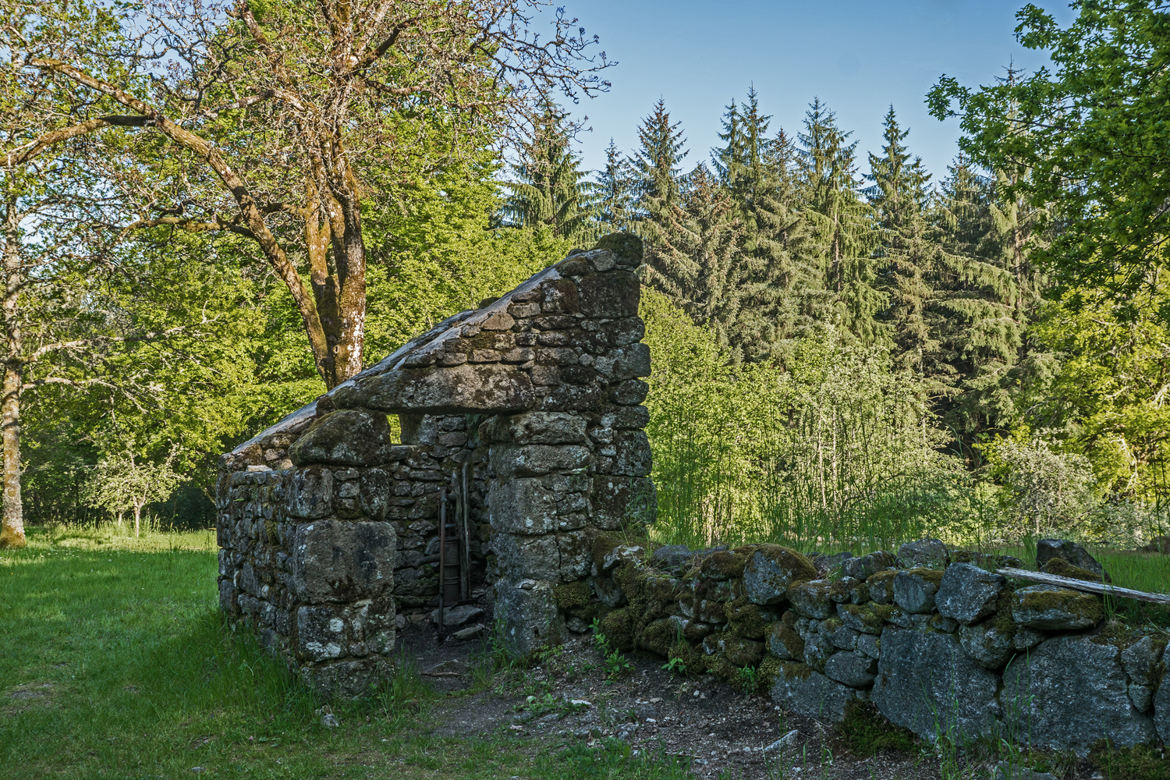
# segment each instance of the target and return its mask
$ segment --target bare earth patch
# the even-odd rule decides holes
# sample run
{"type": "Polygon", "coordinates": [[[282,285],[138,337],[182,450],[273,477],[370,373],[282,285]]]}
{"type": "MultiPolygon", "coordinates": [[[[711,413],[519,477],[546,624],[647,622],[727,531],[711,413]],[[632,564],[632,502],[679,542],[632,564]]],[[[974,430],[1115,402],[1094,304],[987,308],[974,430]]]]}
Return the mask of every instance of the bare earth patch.
{"type": "Polygon", "coordinates": [[[5,703],[0,711],[6,716],[19,714],[34,709],[49,708],[55,705],[56,685],[50,682],[43,681],[20,684],[8,690],[4,695],[5,703]]]}
{"type": "Polygon", "coordinates": [[[491,661],[488,650],[482,642],[435,642],[432,631],[414,628],[402,636],[405,657],[413,659],[423,680],[446,694],[432,710],[432,734],[437,737],[510,734],[560,745],[581,744],[596,746],[608,738],[624,740],[638,754],[685,757],[695,778],[768,778],[814,776],[820,778],[903,778],[913,780],[938,777],[938,765],[932,756],[889,752],[873,757],[852,756],[832,730],[813,720],[783,713],[765,694],[743,693],[710,676],[690,677],[663,669],[660,658],[626,655],[630,668],[613,675],[589,636],[575,636],[528,668],[503,668],[488,676],[491,661]]]}

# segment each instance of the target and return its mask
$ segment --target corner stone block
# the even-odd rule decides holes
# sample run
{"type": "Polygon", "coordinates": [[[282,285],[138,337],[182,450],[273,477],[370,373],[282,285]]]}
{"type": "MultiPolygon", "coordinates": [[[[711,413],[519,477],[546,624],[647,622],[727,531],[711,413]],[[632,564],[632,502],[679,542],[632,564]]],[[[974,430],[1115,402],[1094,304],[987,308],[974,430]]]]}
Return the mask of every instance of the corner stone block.
{"type": "Polygon", "coordinates": [[[310,604],[337,601],[349,601],[377,596],[392,589],[396,550],[396,535],[392,524],[380,522],[355,522],[325,520],[299,526],[295,534],[291,567],[290,587],[296,600],[310,604]]]}
{"type": "Polygon", "coordinates": [[[511,577],[521,579],[537,579],[549,582],[559,582],[560,554],[555,535],[528,536],[497,532],[494,533],[491,545],[497,557],[498,571],[505,572],[511,577]]]}
{"type": "Polygon", "coordinates": [[[368,693],[375,687],[391,677],[394,670],[394,664],[390,659],[381,657],[370,657],[361,659],[312,664],[301,667],[300,676],[309,687],[326,699],[358,697],[368,693]]]}
{"type": "Polygon", "coordinates": [[[384,470],[377,468],[371,468],[363,471],[359,479],[359,496],[361,509],[363,514],[373,520],[380,521],[385,519],[388,509],[391,485],[390,475],[384,470]]]}
{"type": "Polygon", "coordinates": [[[591,524],[603,530],[617,530],[624,526],[636,523],[652,523],[656,515],[657,501],[655,484],[647,477],[632,477],[616,475],[602,475],[594,478],[592,492],[592,507],[591,524]]]}
{"type": "Polygon", "coordinates": [[[614,270],[609,272],[595,274],[579,277],[577,282],[580,302],[580,311],[584,316],[594,318],[613,318],[632,317],[637,315],[640,295],[640,283],[635,273],[628,270],[614,270]]]}
{"type": "Polygon", "coordinates": [[[623,430],[615,432],[614,439],[614,445],[616,452],[613,469],[614,474],[636,477],[642,477],[650,474],[652,465],[652,454],[647,435],[644,430],[623,430]]]}
{"type": "Polygon", "coordinates": [[[621,347],[613,353],[614,361],[611,378],[615,380],[621,380],[649,376],[651,372],[650,353],[648,344],[640,342],[621,347]]]}
{"type": "Polygon", "coordinates": [[[309,520],[325,517],[331,511],[333,478],[330,469],[320,466],[311,466],[290,471],[286,500],[286,511],[290,517],[309,520]]]}
{"type": "Polygon", "coordinates": [[[1153,742],[1155,731],[1153,720],[1135,710],[1129,696],[1126,677],[1121,666],[1119,648],[1110,643],[1084,636],[1064,636],[1045,641],[1023,658],[1018,658],[1005,670],[1000,698],[1007,724],[1020,734],[1030,734],[1033,744],[1056,749],[1072,749],[1083,758],[1099,740],[1107,739],[1117,748],[1153,742]]]}
{"type": "Polygon", "coordinates": [[[344,607],[328,605],[299,607],[296,614],[297,639],[296,644],[296,653],[301,660],[321,661],[341,658],[348,644],[347,637],[347,622],[344,617],[344,607]]]}
{"type": "Polygon", "coordinates": [[[500,624],[500,639],[507,652],[514,657],[525,658],[542,648],[559,642],[563,639],[564,629],[556,606],[553,585],[549,582],[530,579],[503,580],[495,584],[495,614],[500,624]]]}
{"type": "Polygon", "coordinates": [[[486,423],[480,433],[490,441],[504,443],[553,445],[560,444],[581,444],[587,442],[587,422],[582,416],[569,413],[552,411],[554,412],[532,412],[496,418],[486,423]]]}

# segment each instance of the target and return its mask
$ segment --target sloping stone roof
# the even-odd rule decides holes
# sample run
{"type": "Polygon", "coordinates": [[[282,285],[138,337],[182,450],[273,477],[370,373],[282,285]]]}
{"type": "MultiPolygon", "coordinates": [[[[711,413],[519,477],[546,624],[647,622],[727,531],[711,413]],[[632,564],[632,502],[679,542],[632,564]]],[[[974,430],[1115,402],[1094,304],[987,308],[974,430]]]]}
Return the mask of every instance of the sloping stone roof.
{"type": "Polygon", "coordinates": [[[527,408],[531,394],[529,378],[519,368],[500,363],[437,365],[444,352],[473,350],[476,344],[469,342],[483,331],[506,330],[511,327],[510,307],[527,299],[539,286],[562,279],[562,268],[600,253],[614,255],[620,265],[635,266],[641,257],[640,240],[628,233],[605,236],[593,250],[572,252],[565,259],[533,275],[519,286],[484,307],[455,314],[406,343],[385,358],[292,413],[227,453],[230,458],[282,434],[296,436],[310,425],[320,409],[364,406],[390,412],[420,413],[462,411],[512,412],[527,408]]]}

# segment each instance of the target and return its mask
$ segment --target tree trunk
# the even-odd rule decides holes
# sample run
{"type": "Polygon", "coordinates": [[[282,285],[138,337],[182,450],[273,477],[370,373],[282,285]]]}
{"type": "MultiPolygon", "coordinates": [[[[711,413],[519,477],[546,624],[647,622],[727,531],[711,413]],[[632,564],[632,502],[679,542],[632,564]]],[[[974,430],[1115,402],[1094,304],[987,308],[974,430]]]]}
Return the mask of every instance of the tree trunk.
{"type": "Polygon", "coordinates": [[[140,535],[140,522],[142,506],[141,504],[135,504],[133,511],[134,517],[134,530],[136,540],[140,535]]]}
{"type": "Polygon", "coordinates": [[[23,379],[22,336],[18,314],[21,264],[18,246],[19,236],[19,218],[15,196],[9,193],[5,203],[5,244],[3,261],[4,291],[2,310],[5,341],[5,354],[2,398],[0,402],[0,438],[3,448],[3,482],[2,523],[0,527],[0,547],[24,547],[27,543],[24,530],[21,491],[20,444],[20,396],[23,379]]]}
{"type": "Polygon", "coordinates": [[[22,377],[18,367],[10,363],[4,368],[3,399],[0,408],[0,427],[2,431],[3,457],[3,518],[0,530],[0,547],[23,547],[27,544],[24,530],[21,493],[20,414],[19,400],[22,377]]]}
{"type": "Polygon", "coordinates": [[[330,346],[333,360],[334,386],[350,378],[361,370],[366,308],[365,250],[360,219],[360,206],[355,186],[351,185],[351,190],[342,209],[345,225],[345,232],[334,248],[338,284],[337,307],[337,332],[330,346]]]}

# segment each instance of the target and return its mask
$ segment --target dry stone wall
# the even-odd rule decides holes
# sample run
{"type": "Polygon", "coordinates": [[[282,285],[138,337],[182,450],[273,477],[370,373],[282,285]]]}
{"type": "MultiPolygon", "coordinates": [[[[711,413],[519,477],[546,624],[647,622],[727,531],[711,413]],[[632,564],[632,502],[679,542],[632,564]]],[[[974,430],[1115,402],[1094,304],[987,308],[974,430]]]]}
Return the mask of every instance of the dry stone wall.
{"type": "Polygon", "coordinates": [[[454,316],[224,456],[217,493],[221,607],[230,617],[254,623],[264,644],[284,656],[317,688],[331,694],[358,694],[387,674],[402,612],[428,611],[439,603],[439,509],[468,519],[465,538],[471,578],[490,592],[506,647],[521,656],[558,639],[564,630],[586,630],[578,601],[591,564],[590,551],[595,534],[651,519],[655,505],[644,407],[650,359],[638,313],[640,244],[634,236],[615,234],[588,251],[574,253],[483,308],[454,316]],[[389,420],[396,415],[402,435],[396,441],[389,420]]]}
{"type": "MultiPolygon", "coordinates": [[[[1022,566],[1018,560],[950,549],[935,539],[904,545],[897,555],[886,552],[812,559],[775,544],[695,551],[673,545],[648,552],[599,539],[588,584],[592,615],[611,643],[624,650],[641,649],[675,660],[689,671],[708,671],[735,683],[753,679],[765,684],[773,700],[787,711],[828,721],[842,721],[852,702],[870,702],[889,721],[931,741],[943,735],[960,744],[985,738],[1085,754],[1104,739],[1116,747],[1170,743],[1170,631],[1129,627],[1106,619],[1101,597],[1073,590],[1009,580],[993,569],[1022,566]]],[[[1042,545],[1058,562],[1048,561],[1045,571],[1092,577],[1076,545],[1042,545]]]]}

